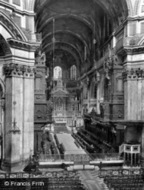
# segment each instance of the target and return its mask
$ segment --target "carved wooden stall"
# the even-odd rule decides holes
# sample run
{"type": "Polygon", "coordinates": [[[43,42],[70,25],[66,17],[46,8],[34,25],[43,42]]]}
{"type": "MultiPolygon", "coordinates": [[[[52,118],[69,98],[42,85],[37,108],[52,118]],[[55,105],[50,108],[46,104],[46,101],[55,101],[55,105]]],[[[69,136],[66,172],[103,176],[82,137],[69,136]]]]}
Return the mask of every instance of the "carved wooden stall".
{"type": "Polygon", "coordinates": [[[39,48],[36,53],[36,57],[35,64],[36,68],[35,81],[35,101],[34,118],[34,125],[35,123],[34,130],[34,148],[35,152],[39,151],[41,149],[42,131],[42,126],[43,126],[50,120],[51,116],[51,109],[50,109],[46,100],[46,92],[45,94],[46,86],[46,82],[45,78],[46,74],[45,55],[46,54],[42,53],[40,48],[39,48]]]}

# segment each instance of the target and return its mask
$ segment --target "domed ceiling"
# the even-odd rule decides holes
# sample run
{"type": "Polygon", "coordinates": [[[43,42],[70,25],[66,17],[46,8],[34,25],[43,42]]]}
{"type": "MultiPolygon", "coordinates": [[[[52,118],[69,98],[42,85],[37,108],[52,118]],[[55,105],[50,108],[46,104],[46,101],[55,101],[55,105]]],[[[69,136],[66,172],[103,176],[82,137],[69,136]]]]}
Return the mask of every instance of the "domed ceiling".
{"type": "Polygon", "coordinates": [[[74,64],[79,68],[81,74],[83,70],[83,66],[87,65],[87,69],[92,66],[94,59],[97,59],[97,52],[102,45],[108,38],[112,33],[112,32],[127,16],[127,5],[125,0],[37,0],[35,4],[36,19],[36,26],[37,32],[42,33],[42,48],[46,55],[47,65],[48,67],[54,64],[62,66],[69,67],[74,64]],[[61,58],[60,59],[59,63],[54,62],[57,58],[61,58]]]}

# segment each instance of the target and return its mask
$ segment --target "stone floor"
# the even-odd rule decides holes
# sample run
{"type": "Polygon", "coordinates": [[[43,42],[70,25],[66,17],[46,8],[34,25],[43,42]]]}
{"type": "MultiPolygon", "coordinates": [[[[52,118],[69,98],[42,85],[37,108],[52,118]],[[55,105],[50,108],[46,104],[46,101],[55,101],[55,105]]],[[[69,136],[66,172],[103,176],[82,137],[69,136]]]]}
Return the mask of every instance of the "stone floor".
{"type": "Polygon", "coordinates": [[[80,178],[85,187],[89,190],[108,190],[107,186],[103,183],[103,179],[99,178],[98,175],[99,175],[98,170],[80,170],[82,171],[78,171],[80,178]]]}

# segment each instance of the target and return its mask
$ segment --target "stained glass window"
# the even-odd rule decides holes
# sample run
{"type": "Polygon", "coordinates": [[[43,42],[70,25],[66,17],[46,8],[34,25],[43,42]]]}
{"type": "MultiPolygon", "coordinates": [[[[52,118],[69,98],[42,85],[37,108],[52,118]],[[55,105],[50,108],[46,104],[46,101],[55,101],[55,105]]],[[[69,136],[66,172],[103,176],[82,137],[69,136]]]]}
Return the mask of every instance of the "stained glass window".
{"type": "Polygon", "coordinates": [[[54,69],[54,79],[62,79],[62,68],[58,66],[57,65],[54,69]]]}

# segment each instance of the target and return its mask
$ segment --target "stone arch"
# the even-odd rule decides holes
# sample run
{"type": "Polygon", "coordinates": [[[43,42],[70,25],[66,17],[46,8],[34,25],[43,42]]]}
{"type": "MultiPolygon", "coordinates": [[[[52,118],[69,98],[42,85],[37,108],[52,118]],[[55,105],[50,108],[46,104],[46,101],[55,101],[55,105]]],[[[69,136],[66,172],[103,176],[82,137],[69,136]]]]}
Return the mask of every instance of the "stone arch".
{"type": "MultiPolygon", "coordinates": [[[[5,62],[5,56],[6,56],[10,55],[11,57],[12,53],[10,47],[6,40],[3,36],[4,35],[0,34],[0,58],[1,64],[4,64],[5,62]]],[[[2,95],[1,93],[0,98],[5,98],[5,86],[4,77],[2,75],[2,68],[0,68],[0,87],[2,91],[2,95]]]]}
{"type": "Polygon", "coordinates": [[[8,17],[3,11],[0,11],[0,25],[9,33],[12,38],[23,41],[27,41],[27,38],[23,32],[19,27],[19,26],[16,25],[13,20],[8,17]]]}

